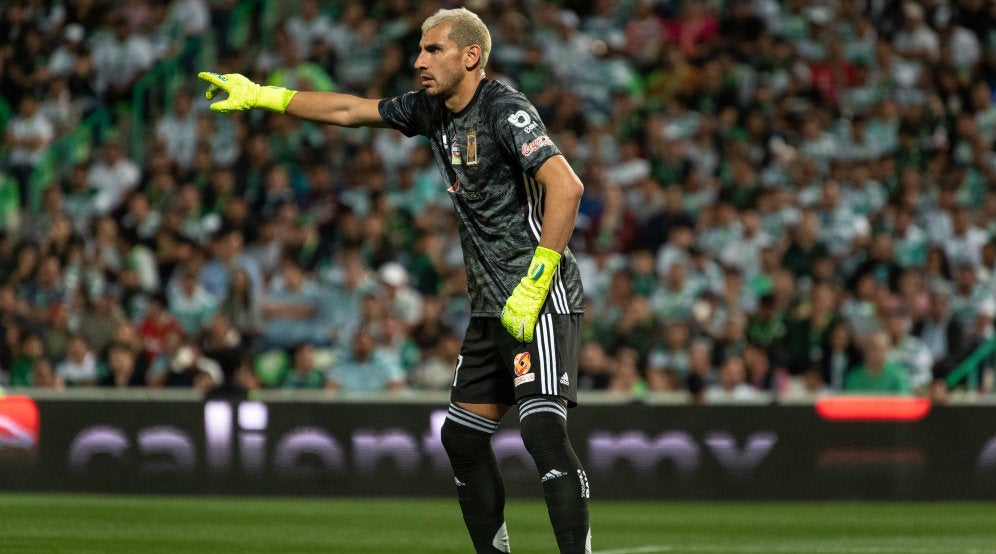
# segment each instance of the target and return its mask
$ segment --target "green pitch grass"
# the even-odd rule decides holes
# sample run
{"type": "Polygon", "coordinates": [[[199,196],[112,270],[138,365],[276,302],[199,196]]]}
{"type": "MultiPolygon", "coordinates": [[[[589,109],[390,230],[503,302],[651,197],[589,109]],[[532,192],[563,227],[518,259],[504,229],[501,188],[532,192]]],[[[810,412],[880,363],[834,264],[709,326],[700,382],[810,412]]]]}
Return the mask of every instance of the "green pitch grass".
{"type": "MultiPolygon", "coordinates": [[[[0,554],[31,553],[225,554],[230,553],[417,554],[469,553],[470,549],[455,500],[290,499],[1,494],[0,499],[0,554]]],[[[996,554],[996,504],[910,503],[743,503],[595,502],[592,507],[595,554],[712,553],[783,554],[996,554]]],[[[513,501],[506,510],[514,554],[548,554],[557,552],[541,502],[513,501]]]]}

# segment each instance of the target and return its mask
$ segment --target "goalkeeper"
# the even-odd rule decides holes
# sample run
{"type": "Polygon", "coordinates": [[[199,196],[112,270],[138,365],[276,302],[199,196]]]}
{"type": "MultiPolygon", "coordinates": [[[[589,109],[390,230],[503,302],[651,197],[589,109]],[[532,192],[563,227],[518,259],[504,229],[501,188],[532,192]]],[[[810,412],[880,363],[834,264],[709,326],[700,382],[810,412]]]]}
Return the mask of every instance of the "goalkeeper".
{"type": "Polygon", "coordinates": [[[324,92],[300,92],[256,85],[241,75],[198,74],[210,84],[208,99],[227,92],[227,98],[214,102],[210,109],[222,113],[258,107],[308,120],[347,127],[365,126],[392,127],[409,136],[427,136],[456,211],[467,274],[472,315],[455,369],[448,415],[440,434],[450,460],[465,522],[477,553],[510,552],[504,516],[504,488],[490,440],[509,407],[517,404],[522,438],[537,467],[560,553],[589,554],[588,481],[571,446],[566,429],[567,408],[575,405],[583,296],[577,263],[567,246],[584,187],[548,135],[533,106],[522,94],[484,75],[492,43],[487,28],[476,14],[462,8],[438,11],[423,22],[419,54],[414,64],[424,90],[378,100],[324,92]]]}

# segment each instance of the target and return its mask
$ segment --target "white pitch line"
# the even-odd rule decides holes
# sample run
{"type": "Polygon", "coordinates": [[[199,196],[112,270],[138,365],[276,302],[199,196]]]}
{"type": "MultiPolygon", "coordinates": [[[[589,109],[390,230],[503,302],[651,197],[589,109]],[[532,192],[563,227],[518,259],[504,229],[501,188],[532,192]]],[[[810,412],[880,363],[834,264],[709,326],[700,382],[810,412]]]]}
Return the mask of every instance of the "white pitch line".
{"type": "Polygon", "coordinates": [[[675,548],[671,546],[643,546],[636,548],[621,548],[618,550],[600,550],[595,554],[653,554],[657,552],[671,552],[675,548]]]}
{"type": "MultiPolygon", "coordinates": [[[[807,549],[793,546],[769,547],[764,548],[745,546],[686,545],[680,550],[688,552],[725,552],[739,554],[768,554],[780,552],[797,552],[807,549]]],[[[817,547],[812,550],[813,554],[873,554],[897,551],[898,548],[888,547],[817,547]]],[[[652,554],[676,551],[675,547],[667,545],[648,546],[598,551],[594,554],[652,554]]],[[[902,548],[910,554],[951,554],[949,550],[923,549],[912,549],[902,548]]],[[[963,554],[984,554],[982,550],[972,549],[963,554]]]]}

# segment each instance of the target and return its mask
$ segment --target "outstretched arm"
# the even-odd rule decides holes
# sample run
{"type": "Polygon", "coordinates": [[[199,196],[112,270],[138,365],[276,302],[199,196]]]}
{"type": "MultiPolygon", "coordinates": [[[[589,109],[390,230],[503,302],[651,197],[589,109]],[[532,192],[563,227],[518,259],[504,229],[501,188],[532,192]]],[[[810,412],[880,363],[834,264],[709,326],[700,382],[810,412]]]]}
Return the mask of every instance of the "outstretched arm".
{"type": "Polygon", "coordinates": [[[376,99],[367,99],[345,94],[330,92],[297,92],[287,106],[285,113],[306,120],[346,127],[360,127],[364,126],[381,127],[388,127],[380,115],[378,107],[380,100],[376,99]]]}
{"type": "Polygon", "coordinates": [[[280,87],[262,86],[237,73],[223,75],[211,72],[201,72],[197,76],[211,84],[205,95],[209,100],[223,92],[228,94],[227,99],[216,101],[209,106],[213,112],[224,113],[258,108],[280,113],[285,113],[306,120],[346,127],[374,126],[387,127],[378,110],[379,100],[362,98],[345,94],[329,92],[299,92],[280,87]]]}

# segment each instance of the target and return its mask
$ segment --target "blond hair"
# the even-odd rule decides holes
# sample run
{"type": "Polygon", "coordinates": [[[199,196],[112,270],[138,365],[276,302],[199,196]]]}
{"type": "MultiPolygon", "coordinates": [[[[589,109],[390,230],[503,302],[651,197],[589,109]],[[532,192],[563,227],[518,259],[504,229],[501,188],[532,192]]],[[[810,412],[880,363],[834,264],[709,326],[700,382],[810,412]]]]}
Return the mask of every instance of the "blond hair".
{"type": "Polygon", "coordinates": [[[480,68],[483,69],[488,61],[491,49],[491,39],[489,31],[479,16],[465,8],[457,8],[455,9],[440,9],[424,21],[421,28],[423,34],[430,29],[447,22],[451,25],[448,38],[452,40],[461,48],[473,45],[479,46],[481,50],[480,63],[480,68]]]}

